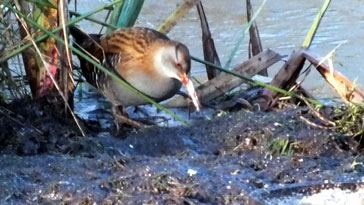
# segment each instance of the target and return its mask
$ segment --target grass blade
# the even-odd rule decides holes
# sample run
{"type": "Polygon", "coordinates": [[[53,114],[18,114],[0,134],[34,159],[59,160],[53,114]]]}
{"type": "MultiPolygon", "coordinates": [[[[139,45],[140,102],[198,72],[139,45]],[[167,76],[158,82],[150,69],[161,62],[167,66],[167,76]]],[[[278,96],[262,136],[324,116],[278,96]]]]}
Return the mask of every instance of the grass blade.
{"type": "Polygon", "coordinates": [[[245,37],[246,34],[248,33],[251,26],[254,22],[257,17],[260,13],[267,0],[264,0],[260,6],[259,7],[257,11],[247,25],[241,37],[240,37],[235,45],[235,46],[226,63],[224,66],[224,68],[226,68],[230,67],[230,65],[238,50],[245,37]]]}
{"type": "Polygon", "coordinates": [[[302,47],[305,48],[311,47],[310,46],[316,33],[320,23],[324,15],[327,10],[328,7],[331,2],[331,0],[325,0],[324,4],[323,5],[316,16],[316,17],[303,43],[302,42],[302,47]]]}

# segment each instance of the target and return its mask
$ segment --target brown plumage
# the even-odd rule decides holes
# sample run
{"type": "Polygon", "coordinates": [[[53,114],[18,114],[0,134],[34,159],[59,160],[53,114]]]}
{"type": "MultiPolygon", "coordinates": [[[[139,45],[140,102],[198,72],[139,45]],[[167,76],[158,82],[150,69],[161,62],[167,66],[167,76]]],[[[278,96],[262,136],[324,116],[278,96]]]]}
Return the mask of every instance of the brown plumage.
{"type": "MultiPolygon", "coordinates": [[[[181,43],[171,40],[166,36],[154,30],[140,27],[127,28],[118,30],[105,35],[92,34],[88,35],[75,27],[70,27],[70,33],[74,38],[76,43],[76,47],[84,51],[108,69],[118,75],[131,85],[158,102],[169,98],[176,94],[183,83],[185,85],[198,109],[198,103],[196,95],[187,75],[189,74],[191,62],[189,52],[186,46],[181,43]]],[[[112,104],[114,117],[120,117],[115,115],[115,107],[122,106],[134,106],[148,103],[146,100],[136,95],[118,83],[88,62],[81,57],[79,57],[83,74],[88,82],[98,89],[112,104]]],[[[133,123],[127,122],[126,123],[137,126],[133,123]]],[[[125,122],[125,118],[119,121],[125,122]]]]}

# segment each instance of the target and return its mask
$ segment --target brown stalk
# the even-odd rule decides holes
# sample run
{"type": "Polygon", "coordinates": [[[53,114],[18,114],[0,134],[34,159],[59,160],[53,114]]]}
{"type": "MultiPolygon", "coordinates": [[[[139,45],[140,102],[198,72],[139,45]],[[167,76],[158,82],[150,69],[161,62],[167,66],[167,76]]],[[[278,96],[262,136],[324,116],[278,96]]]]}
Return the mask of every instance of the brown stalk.
{"type": "MultiPolygon", "coordinates": [[[[198,12],[200,18],[202,33],[202,42],[203,46],[204,60],[210,62],[211,62],[216,65],[221,66],[220,60],[215,47],[214,41],[212,38],[207,19],[203,8],[202,1],[196,4],[198,12]]],[[[216,69],[208,65],[205,65],[208,78],[208,80],[210,80],[217,76],[220,72],[216,69]]]]}
{"type": "MultiPolygon", "coordinates": [[[[35,96],[37,95],[37,91],[39,75],[36,59],[35,60],[36,53],[34,49],[30,48],[25,50],[22,53],[22,57],[25,70],[28,82],[32,95],[35,96]]],[[[24,1],[20,1],[17,6],[17,8],[23,12],[23,13],[30,14],[31,12],[30,4],[28,2],[24,1]]],[[[20,34],[21,38],[23,39],[22,42],[28,42],[29,39],[27,39],[27,33],[24,26],[19,26],[20,34]]],[[[22,23],[27,26],[25,27],[30,29],[29,25],[25,22],[22,23]]],[[[29,33],[33,33],[32,29],[29,33]]]]}
{"type": "MultiPolygon", "coordinates": [[[[305,60],[304,56],[303,58],[303,53],[304,49],[301,49],[296,52],[293,51],[289,59],[278,72],[274,77],[272,81],[271,80],[271,85],[279,88],[287,90],[295,84],[298,77],[303,67],[305,60]]],[[[261,93],[263,99],[262,101],[258,101],[262,110],[264,110],[268,109],[272,107],[276,104],[279,93],[270,90],[266,88],[265,88],[262,94],[261,93]]]]}
{"type": "MultiPolygon", "coordinates": [[[[58,80],[60,87],[62,93],[72,109],[73,109],[73,92],[75,85],[73,78],[72,65],[72,60],[69,48],[69,44],[66,26],[66,22],[68,19],[68,2],[64,0],[58,0],[58,20],[62,27],[62,33],[60,34],[63,38],[65,43],[64,45],[58,42],[57,43],[57,47],[59,54],[59,71],[58,80]]],[[[65,113],[67,113],[67,107],[65,104],[65,113]]]]}
{"type": "Polygon", "coordinates": [[[324,78],[336,93],[337,93],[347,102],[356,104],[361,103],[363,102],[364,98],[364,94],[353,85],[345,76],[338,72],[332,67],[331,68],[327,65],[323,63],[320,63],[320,61],[316,55],[311,52],[307,50],[303,51],[303,56],[314,65],[319,72],[324,78]]]}
{"type": "MultiPolygon", "coordinates": [[[[255,20],[253,22],[250,28],[249,29],[250,40],[249,43],[249,58],[258,54],[263,51],[262,45],[260,37],[258,28],[255,20]]],[[[250,0],[246,0],[247,15],[247,19],[249,23],[254,15],[252,7],[251,2],[250,0]]],[[[267,69],[261,70],[258,74],[265,76],[269,76],[268,75],[267,69]]]]}
{"type": "Polygon", "coordinates": [[[305,98],[302,98],[303,101],[307,106],[316,118],[317,118],[326,126],[335,126],[337,125],[333,122],[327,119],[316,110],[315,109],[305,98]]]}
{"type": "Polygon", "coordinates": [[[328,127],[320,125],[317,125],[319,124],[313,122],[302,116],[300,116],[300,119],[307,124],[312,127],[318,128],[321,129],[335,129],[332,127],[328,127]]]}

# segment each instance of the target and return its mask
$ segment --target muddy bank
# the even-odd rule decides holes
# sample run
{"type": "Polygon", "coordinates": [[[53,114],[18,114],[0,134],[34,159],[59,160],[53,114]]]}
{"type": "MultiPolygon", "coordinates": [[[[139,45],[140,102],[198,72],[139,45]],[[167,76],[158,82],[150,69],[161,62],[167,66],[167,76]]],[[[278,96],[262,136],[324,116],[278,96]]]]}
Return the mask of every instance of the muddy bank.
{"type": "Polygon", "coordinates": [[[0,200],[2,204],[33,203],[55,203],[64,202],[90,204],[118,204],[238,204],[262,201],[259,197],[267,194],[269,190],[276,193],[287,188],[316,184],[357,183],[363,180],[364,167],[359,163],[354,167],[353,162],[362,162],[364,159],[356,149],[357,141],[326,129],[312,128],[299,119],[301,115],[311,120],[310,114],[303,108],[287,108],[281,111],[261,112],[240,111],[220,114],[210,120],[201,120],[193,125],[169,128],[154,127],[136,132],[130,130],[119,137],[112,136],[107,131],[83,121],[88,133],[86,137],[81,137],[73,123],[45,114],[35,117],[41,113],[33,107],[34,105],[9,107],[14,113],[7,116],[0,115],[1,126],[0,143],[1,150],[0,161],[0,200]],[[21,115],[23,119],[19,124],[8,116],[18,119],[21,115]]]}

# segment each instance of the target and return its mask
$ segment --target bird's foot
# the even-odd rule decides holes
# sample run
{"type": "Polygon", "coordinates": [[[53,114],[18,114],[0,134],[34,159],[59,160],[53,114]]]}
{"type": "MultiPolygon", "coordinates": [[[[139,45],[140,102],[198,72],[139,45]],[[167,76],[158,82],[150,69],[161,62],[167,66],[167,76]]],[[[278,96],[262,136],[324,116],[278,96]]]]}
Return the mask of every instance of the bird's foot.
{"type": "Polygon", "coordinates": [[[132,119],[127,116],[121,115],[116,115],[114,116],[115,120],[115,121],[117,125],[118,128],[120,124],[126,124],[137,129],[140,129],[146,127],[146,125],[142,123],[132,119]]]}
{"type": "Polygon", "coordinates": [[[141,122],[139,122],[130,118],[129,117],[124,107],[122,106],[113,106],[112,109],[112,113],[116,127],[116,135],[118,135],[120,130],[120,126],[125,124],[130,126],[136,129],[139,129],[147,127],[147,125],[141,122]]]}

